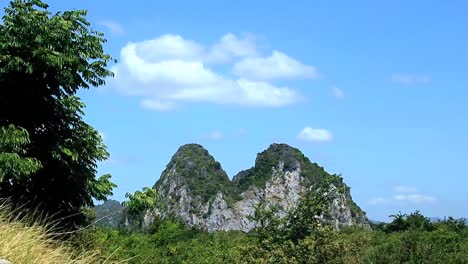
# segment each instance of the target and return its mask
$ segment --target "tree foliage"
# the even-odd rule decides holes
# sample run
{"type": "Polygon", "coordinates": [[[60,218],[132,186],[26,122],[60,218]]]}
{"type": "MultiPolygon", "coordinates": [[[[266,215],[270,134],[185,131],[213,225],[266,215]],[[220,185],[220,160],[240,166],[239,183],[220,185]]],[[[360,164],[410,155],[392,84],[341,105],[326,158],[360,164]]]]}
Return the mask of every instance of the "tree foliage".
{"type": "Polygon", "coordinates": [[[0,183],[7,175],[16,179],[20,179],[33,173],[41,168],[41,164],[34,158],[23,157],[21,156],[27,152],[25,148],[30,142],[29,135],[26,130],[16,128],[12,125],[4,127],[0,127],[0,183]]]}
{"type": "Polygon", "coordinates": [[[148,187],[144,187],[141,191],[136,191],[134,194],[128,193],[124,196],[130,200],[123,202],[123,205],[127,207],[128,213],[131,215],[139,215],[144,213],[148,210],[155,208],[157,202],[158,196],[156,190],[148,187]]]}
{"type": "Polygon", "coordinates": [[[83,216],[77,213],[84,207],[93,205],[93,199],[102,200],[112,193],[112,188],[116,186],[109,181],[109,174],[96,179],[97,162],[105,160],[109,155],[98,132],[83,120],[84,103],[75,95],[78,90],[103,85],[106,77],[111,77],[112,73],[107,68],[108,62],[112,60],[111,56],[104,53],[102,45],[106,41],[101,33],[91,29],[84,10],[65,11],[53,14],[48,11],[48,5],[38,0],[13,0],[6,9],[0,27],[0,125],[3,137],[0,160],[2,173],[0,184],[0,196],[9,198],[19,204],[27,203],[27,206],[39,207],[47,213],[59,219],[65,217],[70,224],[80,222],[83,216]],[[7,146],[7,142],[16,142],[13,148],[7,146]]]}

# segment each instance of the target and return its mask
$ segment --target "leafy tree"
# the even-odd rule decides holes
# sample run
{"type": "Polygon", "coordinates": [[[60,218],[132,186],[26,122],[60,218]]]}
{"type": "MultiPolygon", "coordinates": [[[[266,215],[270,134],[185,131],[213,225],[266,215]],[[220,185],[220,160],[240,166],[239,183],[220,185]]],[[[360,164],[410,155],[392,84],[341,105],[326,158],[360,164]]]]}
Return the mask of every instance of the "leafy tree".
{"type": "MultiPolygon", "coordinates": [[[[334,228],[327,223],[328,218],[328,214],[331,208],[332,202],[340,192],[343,192],[342,188],[337,188],[334,184],[340,177],[336,175],[329,175],[317,186],[313,186],[300,201],[299,205],[294,210],[290,211],[286,217],[281,219],[276,213],[275,207],[269,207],[261,203],[255,213],[253,218],[258,224],[254,231],[257,238],[257,244],[246,248],[243,261],[247,263],[331,263],[339,256],[344,254],[344,244],[334,243],[338,235],[334,228]]],[[[341,257],[339,263],[344,263],[341,257]]]]}
{"type": "Polygon", "coordinates": [[[27,176],[41,168],[41,164],[36,159],[32,158],[22,157],[21,155],[26,152],[24,146],[30,143],[28,131],[16,128],[12,125],[5,127],[0,127],[0,182],[8,175],[16,179],[27,176]]]}
{"type": "Polygon", "coordinates": [[[110,55],[104,53],[102,45],[105,41],[102,33],[92,30],[89,22],[85,19],[86,11],[82,10],[69,11],[52,14],[48,11],[48,5],[39,0],[13,0],[5,10],[0,29],[0,127],[3,135],[0,160],[2,175],[0,182],[0,196],[9,198],[16,203],[33,207],[38,207],[58,219],[67,219],[61,223],[65,225],[80,223],[83,219],[82,208],[93,205],[93,199],[103,200],[112,193],[112,188],[116,186],[109,181],[110,175],[105,175],[96,179],[97,162],[107,159],[109,155],[97,131],[82,120],[84,104],[75,95],[78,90],[103,85],[105,78],[113,75],[106,67],[112,59],[110,55]],[[7,142],[14,142],[13,147],[7,142]]]}
{"type": "Polygon", "coordinates": [[[137,191],[133,194],[127,193],[125,197],[130,200],[123,202],[123,205],[127,207],[129,214],[134,215],[138,215],[144,213],[148,210],[153,208],[156,206],[157,198],[158,198],[156,190],[148,187],[144,187],[142,191],[137,191]]]}
{"type": "Polygon", "coordinates": [[[382,230],[389,233],[394,232],[398,232],[410,230],[420,230],[429,231],[433,230],[433,226],[429,218],[422,215],[418,210],[408,215],[400,212],[389,216],[393,218],[393,221],[387,224],[382,226],[382,230]]]}

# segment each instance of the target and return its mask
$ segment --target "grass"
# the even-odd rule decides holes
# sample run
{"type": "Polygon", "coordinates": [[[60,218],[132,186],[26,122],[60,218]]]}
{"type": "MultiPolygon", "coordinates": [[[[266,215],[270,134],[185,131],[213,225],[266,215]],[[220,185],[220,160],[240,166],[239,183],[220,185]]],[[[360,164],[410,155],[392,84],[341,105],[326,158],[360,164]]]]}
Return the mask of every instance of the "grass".
{"type": "Polygon", "coordinates": [[[18,210],[14,210],[4,204],[0,204],[0,259],[5,259],[15,264],[26,263],[44,264],[65,263],[83,264],[94,263],[104,263],[97,252],[77,252],[64,242],[53,239],[54,233],[44,225],[45,221],[41,220],[41,217],[27,216],[28,217],[21,216],[18,210]]]}

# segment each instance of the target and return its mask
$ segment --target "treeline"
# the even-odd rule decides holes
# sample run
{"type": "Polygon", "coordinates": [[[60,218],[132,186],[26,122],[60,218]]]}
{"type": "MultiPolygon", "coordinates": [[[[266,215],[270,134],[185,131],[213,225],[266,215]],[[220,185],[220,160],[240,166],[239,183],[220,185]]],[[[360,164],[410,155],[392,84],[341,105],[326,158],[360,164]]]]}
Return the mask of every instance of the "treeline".
{"type": "MultiPolygon", "coordinates": [[[[104,85],[104,80],[114,74],[107,69],[112,59],[102,48],[106,40],[102,33],[92,29],[83,10],[66,11],[52,14],[45,3],[39,0],[13,0],[6,8],[0,24],[0,196],[25,219],[23,211],[30,210],[49,217],[51,223],[19,221],[9,212],[0,213],[0,249],[9,249],[5,254],[12,260],[20,255],[15,252],[27,253],[18,263],[42,263],[37,259],[49,259],[43,263],[107,263],[111,262],[148,263],[467,263],[468,249],[468,230],[460,220],[448,219],[439,223],[431,223],[417,212],[407,216],[398,213],[390,224],[376,225],[374,231],[348,228],[337,231],[325,221],[331,196],[326,183],[316,192],[310,192],[293,212],[284,218],[278,218],[274,208],[267,208],[261,204],[253,217],[259,226],[249,234],[238,232],[221,232],[209,233],[188,227],[175,220],[156,220],[149,229],[120,230],[95,228],[90,212],[95,200],[105,200],[116,186],[110,180],[110,175],[97,176],[97,163],[106,159],[109,155],[98,131],[84,121],[84,104],[76,95],[78,91],[104,85]],[[92,255],[93,261],[86,256],[75,258],[73,249],[102,252],[92,255]],[[13,248],[6,247],[14,241],[19,243],[13,248]],[[66,256],[58,261],[56,256],[66,256]]],[[[131,221],[141,225],[141,213],[159,204],[154,189],[148,189],[127,195],[126,210],[131,221]]]]}
{"type": "MultiPolygon", "coordinates": [[[[157,219],[150,227],[137,229],[106,229],[100,228],[90,233],[93,249],[98,249],[116,260],[127,260],[132,263],[344,263],[468,263],[468,227],[465,220],[450,218],[434,223],[417,211],[408,215],[399,213],[391,216],[393,220],[389,223],[372,224],[372,230],[353,227],[343,227],[338,230],[326,221],[331,202],[335,197],[329,188],[329,182],[335,179],[329,178],[316,192],[308,192],[301,200],[297,208],[289,212],[288,216],[280,218],[276,214],[277,209],[260,204],[252,218],[258,225],[251,233],[244,233],[236,231],[210,233],[194,228],[189,228],[175,218],[163,220],[157,219]]],[[[130,197],[132,201],[136,197],[130,197]]]]}
{"type": "Polygon", "coordinates": [[[448,219],[433,223],[416,211],[410,215],[397,215],[390,223],[374,226],[375,230],[366,230],[355,228],[344,228],[338,231],[325,225],[318,226],[300,239],[285,235],[282,231],[271,228],[257,230],[249,234],[236,231],[209,233],[198,229],[190,228],[175,220],[168,220],[154,223],[146,232],[141,232],[100,228],[90,232],[88,238],[92,243],[94,249],[98,249],[106,256],[111,256],[111,260],[118,261],[126,260],[130,263],[344,263],[468,263],[468,228],[462,220],[448,219]]]}

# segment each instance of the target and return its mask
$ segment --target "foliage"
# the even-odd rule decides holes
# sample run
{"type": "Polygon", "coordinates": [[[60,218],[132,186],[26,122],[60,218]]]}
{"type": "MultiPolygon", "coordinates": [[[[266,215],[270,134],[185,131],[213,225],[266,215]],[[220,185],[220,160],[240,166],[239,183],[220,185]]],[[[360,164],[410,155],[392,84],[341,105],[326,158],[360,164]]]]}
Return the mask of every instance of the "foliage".
{"type": "Polygon", "coordinates": [[[122,203],[125,208],[126,215],[131,222],[132,226],[140,228],[142,227],[143,219],[144,215],[148,210],[153,209],[157,206],[158,200],[158,196],[156,190],[152,188],[144,187],[141,191],[137,191],[133,194],[127,193],[126,196],[129,200],[122,203]]]}
{"type": "Polygon", "coordinates": [[[154,233],[148,233],[130,232],[107,229],[98,229],[95,234],[98,248],[102,250],[106,255],[112,255],[110,259],[116,261],[123,260],[127,260],[131,263],[236,263],[241,257],[239,247],[250,243],[251,239],[247,236],[239,232],[224,232],[208,233],[195,229],[186,228],[183,224],[176,222],[167,220],[162,222],[154,233]]]}
{"type": "Polygon", "coordinates": [[[93,199],[105,200],[115,185],[109,181],[110,175],[105,175],[96,179],[97,162],[104,160],[109,156],[98,132],[82,120],[84,104],[75,94],[80,89],[103,85],[105,78],[112,76],[111,72],[106,69],[108,62],[113,58],[104,53],[102,45],[105,41],[102,33],[92,30],[89,23],[85,18],[86,11],[78,10],[50,13],[47,5],[39,0],[13,0],[5,10],[3,22],[0,26],[0,124],[2,136],[0,161],[2,175],[0,183],[0,197],[7,197],[15,203],[34,208],[38,207],[46,213],[58,219],[63,219],[61,226],[70,226],[82,222],[85,217],[80,212],[84,207],[93,205],[93,199]]]}
{"type": "Polygon", "coordinates": [[[315,229],[303,239],[293,242],[285,231],[277,233],[281,228],[275,229],[269,226],[270,236],[266,232],[261,236],[257,233],[246,234],[238,232],[218,232],[210,233],[185,227],[181,223],[167,220],[158,224],[157,228],[151,233],[130,232],[108,229],[97,229],[93,235],[96,242],[96,248],[111,256],[110,260],[116,261],[129,260],[129,263],[283,263],[396,263],[467,263],[466,256],[468,252],[468,226],[458,226],[463,229],[453,229],[453,221],[445,220],[434,225],[434,229],[430,231],[418,229],[389,233],[381,231],[372,231],[355,228],[345,228],[339,231],[325,225],[317,225],[315,229]]]}
{"type": "Polygon", "coordinates": [[[130,215],[138,215],[143,213],[150,209],[155,208],[158,196],[155,189],[146,187],[144,187],[142,191],[137,191],[133,194],[128,193],[124,196],[130,200],[123,202],[123,205],[126,206],[130,215]]]}
{"type": "Polygon", "coordinates": [[[22,157],[20,156],[26,153],[25,147],[30,143],[29,135],[27,131],[23,129],[14,127],[13,124],[5,127],[0,127],[0,183],[8,175],[13,178],[18,179],[29,175],[41,168],[41,164],[35,158],[22,157]]]}
{"type": "Polygon", "coordinates": [[[365,214],[358,205],[353,202],[350,195],[350,189],[345,185],[341,176],[337,175],[332,175],[327,172],[320,166],[316,163],[312,163],[301,151],[286,144],[272,144],[268,149],[258,154],[256,159],[255,166],[247,170],[241,172],[233,178],[234,187],[237,194],[241,193],[246,190],[251,186],[255,186],[263,188],[268,180],[270,180],[273,174],[273,168],[277,168],[280,162],[283,162],[283,171],[292,171],[300,167],[300,175],[304,181],[303,185],[307,188],[319,188],[320,184],[328,179],[333,179],[332,184],[336,187],[344,190],[344,194],[347,199],[347,204],[351,209],[353,216],[364,216],[365,214]]]}
{"type": "Polygon", "coordinates": [[[100,227],[119,228],[120,224],[124,222],[124,209],[120,202],[113,200],[107,200],[102,204],[95,206],[93,209],[95,215],[93,220],[100,219],[100,220],[96,222],[96,226],[100,227]]]}
{"type": "MultiPolygon", "coordinates": [[[[233,194],[232,189],[232,185],[226,173],[222,168],[219,162],[214,159],[201,145],[195,144],[186,144],[180,148],[172,158],[162,175],[167,176],[171,169],[175,168],[177,174],[183,176],[193,196],[198,196],[202,197],[202,201],[206,202],[215,197],[216,194],[221,191],[227,200],[232,200],[231,198],[233,194]]],[[[158,188],[163,181],[164,177],[160,177],[162,178],[156,183],[155,188],[158,188]]]]}
{"type": "Polygon", "coordinates": [[[254,220],[259,223],[254,231],[257,238],[257,244],[247,248],[243,255],[246,263],[326,263],[342,250],[341,245],[334,243],[336,235],[332,227],[326,224],[327,214],[328,213],[332,202],[339,191],[332,183],[336,181],[335,176],[330,175],[322,181],[317,190],[311,190],[302,198],[297,208],[291,211],[285,218],[281,218],[275,214],[275,208],[266,208],[262,205],[256,210],[254,220]]]}
{"type": "Polygon", "coordinates": [[[297,208],[293,210],[285,217],[279,217],[277,208],[261,202],[251,219],[257,222],[257,227],[249,234],[234,231],[209,233],[195,228],[190,228],[175,219],[157,219],[150,228],[137,230],[96,229],[92,234],[95,249],[101,251],[113,261],[126,261],[133,263],[343,263],[465,263],[468,252],[468,227],[463,220],[448,219],[432,224],[419,211],[406,215],[401,213],[394,215],[391,223],[381,225],[383,229],[371,231],[355,227],[349,227],[337,230],[326,221],[330,206],[335,197],[346,190],[342,188],[335,188],[336,176],[329,176],[315,189],[302,198],[297,208]]]}

